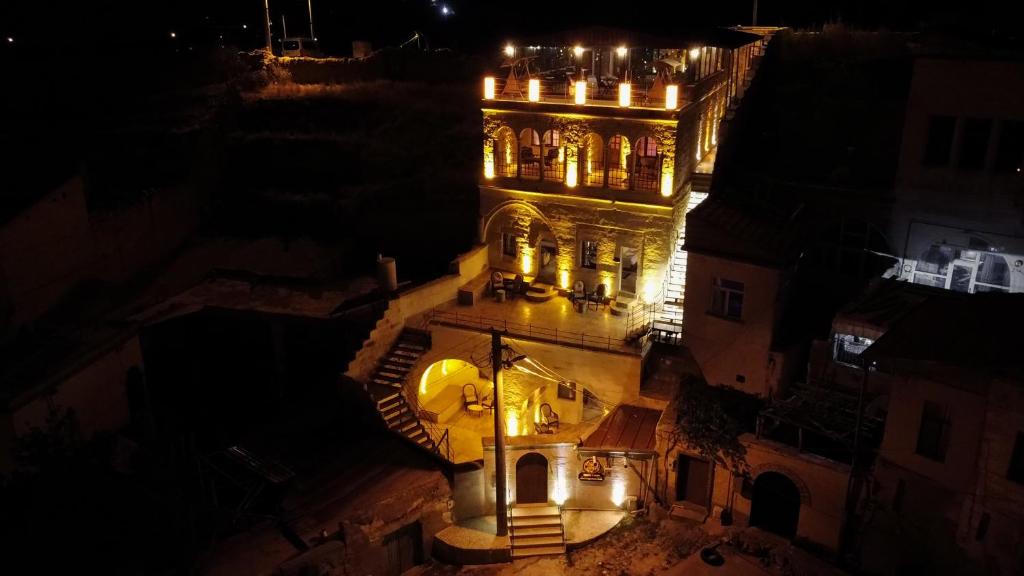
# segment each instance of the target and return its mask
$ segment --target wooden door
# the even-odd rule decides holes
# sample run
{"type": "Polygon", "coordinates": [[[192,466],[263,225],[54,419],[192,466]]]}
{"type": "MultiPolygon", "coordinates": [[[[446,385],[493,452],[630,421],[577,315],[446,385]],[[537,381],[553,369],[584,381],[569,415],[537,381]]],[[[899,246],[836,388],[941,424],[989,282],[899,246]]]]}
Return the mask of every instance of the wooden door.
{"type": "Polygon", "coordinates": [[[548,503],[547,491],[548,471],[547,459],[541,454],[532,452],[520,457],[516,464],[516,502],[521,504],[528,503],[548,503]]]}

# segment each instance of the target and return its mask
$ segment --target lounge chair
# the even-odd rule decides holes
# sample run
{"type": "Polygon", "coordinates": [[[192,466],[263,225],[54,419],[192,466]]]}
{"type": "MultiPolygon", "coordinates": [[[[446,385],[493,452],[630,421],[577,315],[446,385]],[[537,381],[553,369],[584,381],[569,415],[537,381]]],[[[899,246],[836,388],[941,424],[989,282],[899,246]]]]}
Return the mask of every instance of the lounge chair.
{"type": "Polygon", "coordinates": [[[501,272],[496,271],[491,274],[490,289],[491,295],[495,295],[497,289],[504,289],[504,281],[501,272]]]}
{"type": "Polygon", "coordinates": [[[605,285],[603,284],[598,284],[594,292],[587,297],[587,304],[588,308],[593,303],[595,311],[600,306],[605,305],[606,289],[605,285]]]}
{"type": "Polygon", "coordinates": [[[557,413],[553,411],[551,405],[547,403],[543,403],[541,406],[541,422],[550,428],[558,429],[559,425],[559,418],[557,413]]]}
{"type": "Polygon", "coordinates": [[[572,295],[572,301],[574,305],[579,301],[586,301],[586,296],[585,285],[582,280],[577,280],[574,285],[572,295]]]}
{"type": "Polygon", "coordinates": [[[463,386],[464,408],[468,411],[470,405],[480,405],[479,399],[475,385],[471,383],[468,383],[463,386]]]}

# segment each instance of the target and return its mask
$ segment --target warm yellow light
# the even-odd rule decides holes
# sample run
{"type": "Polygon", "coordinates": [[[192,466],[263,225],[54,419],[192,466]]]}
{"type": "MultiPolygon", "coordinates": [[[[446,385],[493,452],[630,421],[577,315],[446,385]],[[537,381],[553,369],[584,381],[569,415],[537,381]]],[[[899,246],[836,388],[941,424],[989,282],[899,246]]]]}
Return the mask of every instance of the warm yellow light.
{"type": "Polygon", "coordinates": [[[434,368],[434,364],[431,364],[423,374],[420,381],[419,390],[419,394],[425,394],[427,390],[427,385],[429,381],[430,374],[433,368],[434,368]]]}
{"type": "Polygon", "coordinates": [[[509,436],[519,436],[519,418],[514,409],[508,409],[506,412],[506,434],[509,436]]]}
{"type": "Polygon", "coordinates": [[[552,494],[552,498],[556,505],[561,506],[564,504],[568,497],[567,483],[565,478],[564,471],[560,471],[560,473],[556,476],[554,489],[552,494]]]}
{"type": "Polygon", "coordinates": [[[618,101],[620,107],[629,107],[631,103],[631,85],[628,83],[620,83],[618,91],[618,101]]]}
{"type": "Polygon", "coordinates": [[[507,57],[513,57],[515,53],[515,49],[513,45],[509,44],[504,47],[504,52],[507,57]]]}
{"type": "Polygon", "coordinates": [[[666,88],[665,105],[665,109],[670,110],[676,109],[678,105],[678,85],[667,85],[666,88]]]}
{"type": "Polygon", "coordinates": [[[578,183],[577,170],[577,161],[574,159],[570,159],[566,164],[566,185],[571,188],[576,187],[578,183]]]}
{"type": "Polygon", "coordinates": [[[689,55],[692,60],[696,60],[700,55],[700,49],[695,47],[696,48],[692,48],[689,52],[689,55]]]}
{"type": "Polygon", "coordinates": [[[644,283],[642,295],[645,303],[649,304],[653,304],[657,294],[658,287],[653,279],[646,279],[644,283]]]}
{"type": "Polygon", "coordinates": [[[621,46],[616,49],[616,51],[617,55],[621,58],[625,57],[627,53],[627,49],[625,46],[621,46]]]}
{"type": "Polygon", "coordinates": [[[577,81],[575,84],[575,104],[582,105],[586,103],[586,93],[587,85],[586,81],[577,81]]]}
{"type": "Polygon", "coordinates": [[[522,253],[521,264],[521,269],[524,274],[530,274],[532,269],[532,255],[527,249],[523,249],[522,253]]]}
{"type": "Polygon", "coordinates": [[[621,506],[625,500],[625,485],[623,480],[616,480],[613,485],[611,500],[615,506],[621,506]]]}
{"type": "Polygon", "coordinates": [[[495,174],[494,149],[494,140],[486,140],[484,148],[484,175],[486,179],[490,179],[494,178],[495,174]]]}
{"type": "Polygon", "coordinates": [[[495,78],[490,76],[484,78],[484,98],[488,100],[493,100],[495,97],[495,78]]]}
{"type": "Polygon", "coordinates": [[[538,102],[540,99],[540,84],[539,79],[530,79],[528,83],[528,97],[529,101],[534,102],[538,102]]]}
{"type": "Polygon", "coordinates": [[[577,58],[582,56],[584,49],[580,46],[578,45],[574,47],[573,51],[574,53],[577,58]]]}
{"type": "Polygon", "coordinates": [[[672,195],[673,180],[673,176],[671,172],[663,172],[661,178],[661,183],[660,192],[663,197],[668,197],[672,195]]]}
{"type": "Polygon", "coordinates": [[[560,270],[560,287],[563,289],[569,289],[569,284],[570,278],[568,270],[560,270]]]}

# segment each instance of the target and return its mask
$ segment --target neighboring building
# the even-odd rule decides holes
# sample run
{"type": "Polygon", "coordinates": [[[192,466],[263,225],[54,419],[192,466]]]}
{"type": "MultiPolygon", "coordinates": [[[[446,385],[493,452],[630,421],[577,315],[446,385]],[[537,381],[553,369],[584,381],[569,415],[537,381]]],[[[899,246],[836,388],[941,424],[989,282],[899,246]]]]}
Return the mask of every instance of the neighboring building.
{"type": "Polygon", "coordinates": [[[899,319],[861,355],[868,361],[892,366],[892,390],[883,441],[878,456],[871,499],[874,507],[863,527],[863,556],[865,567],[875,571],[898,569],[924,569],[931,573],[960,573],[1012,574],[1024,571],[1024,514],[1024,375],[1019,360],[1024,341],[1013,319],[1024,317],[1024,296],[1000,294],[959,295],[946,293],[928,298],[899,319]]]}
{"type": "Polygon", "coordinates": [[[505,61],[484,83],[484,166],[480,189],[481,237],[488,245],[491,268],[525,275],[565,290],[582,280],[588,293],[603,284],[605,297],[625,307],[639,300],[659,306],[656,328],[672,335],[680,331],[686,264],[682,248],[684,214],[704,197],[706,178],[695,188],[693,173],[700,172],[700,163],[717,145],[719,119],[743,93],[766,41],[763,36],[721,28],[704,33],[661,37],[608,28],[589,28],[511,42],[504,50],[505,61]]]}
{"type": "Polygon", "coordinates": [[[1024,101],[1019,96],[1024,90],[1024,62],[1019,55],[1002,55],[989,50],[977,53],[960,50],[947,54],[921,47],[914,61],[913,77],[907,103],[892,219],[888,235],[901,261],[894,274],[903,280],[963,292],[1024,292],[1024,101]]]}
{"type": "Polygon", "coordinates": [[[713,195],[686,217],[688,233],[684,247],[689,254],[686,294],[688,305],[683,339],[709,384],[730,386],[748,393],[766,397],[778,392],[779,387],[796,369],[796,350],[785,341],[782,323],[788,288],[798,259],[799,212],[783,213],[777,207],[713,195]]]}

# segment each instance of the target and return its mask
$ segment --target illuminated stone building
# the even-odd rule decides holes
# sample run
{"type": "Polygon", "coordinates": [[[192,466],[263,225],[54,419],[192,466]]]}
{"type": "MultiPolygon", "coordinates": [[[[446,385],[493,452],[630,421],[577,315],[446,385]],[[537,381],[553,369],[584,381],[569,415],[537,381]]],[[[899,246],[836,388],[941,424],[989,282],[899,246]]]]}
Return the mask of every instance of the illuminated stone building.
{"type": "Polygon", "coordinates": [[[680,331],[686,259],[680,247],[684,233],[683,215],[705,197],[721,119],[744,91],[766,40],[763,36],[727,29],[664,37],[606,28],[591,28],[510,41],[501,52],[503,60],[483,82],[483,163],[480,187],[481,237],[488,247],[491,268],[525,275],[565,290],[582,280],[588,293],[603,283],[606,297],[623,307],[638,302],[657,305],[655,328],[672,334],[680,331]]]}

